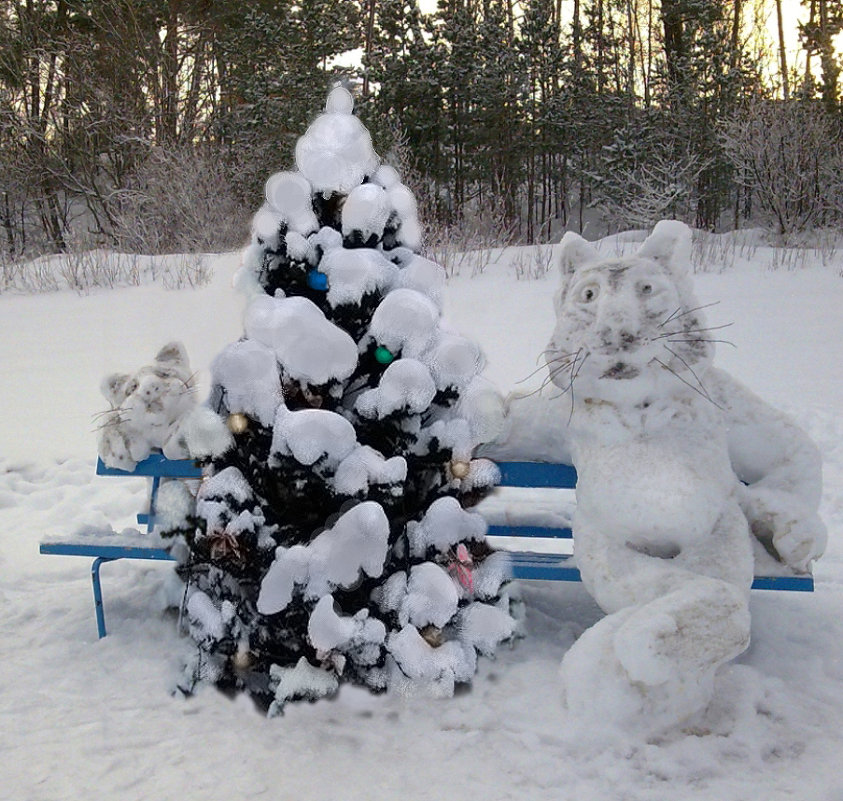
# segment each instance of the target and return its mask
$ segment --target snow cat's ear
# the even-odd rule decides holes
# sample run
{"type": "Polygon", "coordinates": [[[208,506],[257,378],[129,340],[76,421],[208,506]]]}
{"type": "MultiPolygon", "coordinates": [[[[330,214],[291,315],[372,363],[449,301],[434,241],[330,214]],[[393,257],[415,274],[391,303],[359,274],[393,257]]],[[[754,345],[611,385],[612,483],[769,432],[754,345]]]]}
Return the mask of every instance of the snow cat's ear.
{"type": "Polygon", "coordinates": [[[691,234],[690,228],[684,223],[674,220],[662,220],[656,224],[652,232],[639,249],[637,256],[652,259],[681,275],[690,272],[691,234]]]}
{"type": "Polygon", "coordinates": [[[128,374],[115,373],[107,376],[103,379],[100,385],[100,390],[103,395],[111,404],[113,408],[119,407],[126,398],[126,387],[132,377],[128,374]]]}
{"type": "Polygon", "coordinates": [[[566,278],[582,265],[595,262],[600,260],[600,256],[597,250],[581,236],[571,231],[567,231],[560,242],[560,269],[562,276],[566,278]]]}
{"type": "Polygon", "coordinates": [[[187,352],[183,344],[178,341],[174,341],[165,345],[158,353],[155,358],[156,362],[166,364],[163,366],[182,367],[186,367],[189,363],[187,352]]]}

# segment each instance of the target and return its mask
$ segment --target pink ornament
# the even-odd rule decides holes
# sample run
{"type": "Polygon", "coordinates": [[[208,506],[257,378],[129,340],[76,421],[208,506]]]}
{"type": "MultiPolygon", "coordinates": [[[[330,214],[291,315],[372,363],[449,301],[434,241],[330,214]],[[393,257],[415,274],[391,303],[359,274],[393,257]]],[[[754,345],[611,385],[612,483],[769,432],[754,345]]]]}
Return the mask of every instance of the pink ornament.
{"type": "Polygon", "coordinates": [[[456,547],[456,554],[454,559],[448,567],[449,572],[455,575],[461,586],[469,592],[473,591],[473,577],[472,572],[473,560],[465,544],[461,543],[456,547]]]}

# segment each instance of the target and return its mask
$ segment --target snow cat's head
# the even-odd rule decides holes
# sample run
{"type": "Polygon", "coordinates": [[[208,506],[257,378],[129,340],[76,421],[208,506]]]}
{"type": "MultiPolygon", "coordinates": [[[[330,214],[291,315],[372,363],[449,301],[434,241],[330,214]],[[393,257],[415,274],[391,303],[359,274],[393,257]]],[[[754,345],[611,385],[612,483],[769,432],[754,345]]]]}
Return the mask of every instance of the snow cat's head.
{"type": "Polygon", "coordinates": [[[545,354],[552,382],[562,389],[573,393],[575,398],[645,405],[656,397],[694,391],[706,395],[703,375],[713,359],[714,345],[693,291],[689,271],[691,230],[678,221],[661,221],[633,255],[607,259],[579,235],[568,231],[561,242],[561,284],[555,296],[556,325],[545,354]]]}

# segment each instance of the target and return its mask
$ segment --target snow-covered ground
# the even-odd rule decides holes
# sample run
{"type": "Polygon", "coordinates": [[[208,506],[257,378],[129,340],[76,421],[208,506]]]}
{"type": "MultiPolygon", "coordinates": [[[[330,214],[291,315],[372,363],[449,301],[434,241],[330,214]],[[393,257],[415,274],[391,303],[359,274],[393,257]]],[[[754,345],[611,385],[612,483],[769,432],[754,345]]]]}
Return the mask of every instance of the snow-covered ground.
{"type": "MultiPolygon", "coordinates": [[[[696,289],[713,325],[730,323],[715,360],[765,399],[789,412],[814,436],[825,456],[823,515],[829,529],[829,551],[816,567],[814,595],[753,593],[753,646],[718,678],[716,701],[702,727],[656,742],[576,739],[560,706],[555,673],[566,648],[602,614],[580,585],[524,585],[528,636],[482,665],[471,690],[445,701],[374,696],[347,686],[335,701],[290,706],[283,717],[266,721],[244,698],[229,699],[210,688],[188,702],[168,695],[189,642],[178,636],[173,613],[164,612],[169,565],[121,562],[103,567],[109,637],[97,641],[86,560],[38,555],[39,540],[86,525],[129,527],[146,494],[142,481],[94,478],[96,413],[106,408],[98,384],[107,373],[136,370],[170,339],[183,340],[204,392],[209,362],[224,345],[240,336],[243,302],[229,284],[240,257],[226,254],[212,261],[214,280],[202,289],[174,291],[151,285],[79,294],[0,295],[0,768],[0,799],[168,799],[181,796],[229,799],[483,799],[672,800],[678,799],[840,801],[843,797],[843,614],[843,313],[843,254],[820,263],[820,253],[785,256],[769,248],[709,245],[705,271],[696,276],[696,289]]],[[[554,275],[517,281],[517,266],[530,262],[526,252],[509,251],[472,279],[469,268],[448,282],[445,305],[449,324],[483,344],[489,359],[487,376],[504,389],[530,374],[552,328],[554,275]]]]}

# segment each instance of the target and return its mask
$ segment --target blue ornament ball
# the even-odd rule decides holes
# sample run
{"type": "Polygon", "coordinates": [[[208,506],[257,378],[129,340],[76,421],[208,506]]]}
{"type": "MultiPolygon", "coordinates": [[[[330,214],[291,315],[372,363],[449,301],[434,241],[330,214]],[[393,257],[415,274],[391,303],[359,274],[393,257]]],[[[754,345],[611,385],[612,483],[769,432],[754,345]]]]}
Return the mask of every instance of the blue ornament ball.
{"type": "Polygon", "coordinates": [[[315,269],[308,271],[307,278],[308,287],[318,291],[326,291],[328,287],[328,278],[326,274],[315,269]]]}

